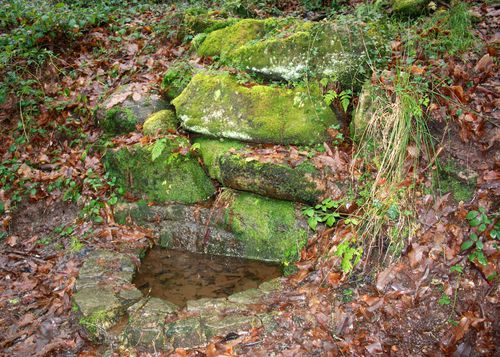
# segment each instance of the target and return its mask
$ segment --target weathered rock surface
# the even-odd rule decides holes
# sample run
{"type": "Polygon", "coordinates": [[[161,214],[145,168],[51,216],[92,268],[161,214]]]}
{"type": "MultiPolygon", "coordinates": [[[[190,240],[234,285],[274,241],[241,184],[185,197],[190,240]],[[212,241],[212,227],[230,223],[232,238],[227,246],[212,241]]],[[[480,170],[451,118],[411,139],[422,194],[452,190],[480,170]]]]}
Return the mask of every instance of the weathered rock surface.
{"type": "Polygon", "coordinates": [[[165,333],[168,343],[174,348],[192,348],[206,345],[208,341],[202,323],[201,318],[196,317],[178,320],[168,324],[165,329],[165,333]]]}
{"type": "Polygon", "coordinates": [[[146,135],[165,134],[172,133],[176,130],[178,125],[178,121],[175,114],[172,110],[166,109],[155,113],[148,118],[143,125],[143,133],[146,135]]]}
{"type": "MultiPolygon", "coordinates": [[[[388,109],[390,104],[386,92],[381,88],[368,81],[363,86],[360,95],[358,105],[354,113],[350,126],[351,137],[356,141],[358,141],[364,136],[370,134],[366,132],[371,122],[375,119],[379,121],[384,119],[384,112],[388,109]]],[[[371,139],[373,138],[365,137],[365,139],[371,139]]]]}
{"type": "Polygon", "coordinates": [[[188,301],[185,311],[168,301],[152,297],[143,298],[142,293],[130,284],[135,269],[130,258],[124,254],[111,251],[99,250],[90,253],[81,269],[77,282],[77,291],[74,295],[74,302],[80,316],[79,322],[93,340],[114,343],[118,342],[124,348],[138,348],[143,351],[171,351],[176,348],[192,348],[204,346],[214,337],[247,331],[253,328],[264,327],[264,331],[272,331],[274,324],[274,312],[257,313],[251,309],[254,304],[266,305],[266,299],[281,289],[281,277],[261,284],[258,289],[251,289],[233,294],[226,298],[208,298],[188,301]],[[119,328],[113,327],[124,316],[128,319],[120,334],[119,328]]]}
{"type": "Polygon", "coordinates": [[[138,224],[142,224],[152,229],[160,235],[160,240],[164,246],[171,248],[188,250],[188,251],[280,262],[287,264],[296,260],[299,252],[307,240],[308,230],[297,206],[292,202],[276,200],[248,193],[228,193],[221,207],[209,208],[198,206],[194,207],[181,205],[149,206],[145,203],[125,204],[118,205],[115,210],[115,215],[118,222],[125,222],[128,216],[138,224]]]}
{"type": "Polygon", "coordinates": [[[242,304],[231,302],[226,298],[201,298],[203,299],[191,300],[187,301],[187,305],[186,310],[189,312],[197,313],[201,315],[201,316],[225,313],[232,311],[238,311],[245,310],[246,306],[242,304]]]}
{"type": "Polygon", "coordinates": [[[177,151],[182,147],[189,147],[187,139],[177,137],[158,139],[163,141],[161,153],[154,161],[152,157],[152,151],[155,144],[148,145],[136,144],[131,146],[108,150],[104,158],[104,164],[108,172],[117,178],[117,182],[133,193],[150,201],[163,202],[172,202],[193,203],[203,201],[211,197],[215,191],[213,184],[196,159],[189,154],[182,156],[177,151]]]}
{"type": "Polygon", "coordinates": [[[225,336],[230,333],[238,333],[242,331],[248,331],[253,328],[257,328],[262,326],[262,322],[259,318],[255,316],[251,316],[237,315],[233,314],[223,318],[216,316],[209,317],[203,320],[205,328],[205,335],[208,340],[216,336],[225,336]]]}
{"type": "Polygon", "coordinates": [[[165,328],[165,318],[178,310],[177,306],[167,301],[152,297],[154,298],[145,298],[128,308],[129,321],[121,336],[121,342],[128,346],[148,348],[151,350],[159,350],[164,349],[166,343],[165,328]]]}
{"type": "Polygon", "coordinates": [[[187,36],[193,37],[198,34],[207,34],[211,32],[228,26],[236,23],[239,19],[228,17],[227,13],[223,11],[209,11],[205,13],[201,13],[193,9],[193,10],[188,9],[185,13],[182,19],[181,25],[178,32],[178,36],[179,40],[185,40],[187,36]]]}
{"type": "Polygon", "coordinates": [[[310,144],[321,143],[328,138],[326,130],[329,126],[336,124],[337,120],[334,114],[324,103],[318,86],[312,85],[301,88],[289,89],[258,85],[248,88],[240,84],[228,74],[205,72],[196,74],[181,95],[172,102],[176,108],[177,113],[183,127],[190,131],[218,138],[236,139],[242,141],[261,143],[290,144],[310,144]]]}
{"type": "Polygon", "coordinates": [[[317,169],[310,160],[305,159],[299,164],[293,167],[283,160],[273,162],[250,151],[250,148],[238,142],[215,140],[201,138],[194,141],[199,145],[201,155],[211,177],[217,180],[226,187],[256,193],[267,197],[313,204],[321,200],[326,192],[326,185],[323,172],[317,169]]]}
{"type": "Polygon", "coordinates": [[[302,79],[309,77],[321,78],[326,77],[341,83],[346,87],[353,84],[356,80],[364,77],[364,67],[367,61],[366,48],[370,43],[360,25],[354,28],[344,24],[337,24],[333,22],[323,22],[317,23],[292,20],[243,20],[231,26],[210,33],[198,49],[198,54],[204,56],[220,56],[222,61],[239,69],[248,70],[270,77],[283,79],[288,81],[302,79]]]}
{"type": "Polygon", "coordinates": [[[106,101],[100,105],[96,114],[100,127],[108,134],[118,135],[128,133],[134,131],[137,124],[141,124],[154,113],[168,108],[168,103],[157,94],[140,92],[137,86],[131,84],[120,88],[110,95],[106,101]]]}
{"type": "Polygon", "coordinates": [[[126,308],[140,299],[143,295],[135,286],[131,284],[135,268],[131,259],[126,255],[109,251],[97,250],[89,254],[80,270],[76,285],[77,292],[73,295],[73,301],[81,317],[79,322],[93,340],[101,340],[106,338],[107,331],[125,312],[126,308]]]}

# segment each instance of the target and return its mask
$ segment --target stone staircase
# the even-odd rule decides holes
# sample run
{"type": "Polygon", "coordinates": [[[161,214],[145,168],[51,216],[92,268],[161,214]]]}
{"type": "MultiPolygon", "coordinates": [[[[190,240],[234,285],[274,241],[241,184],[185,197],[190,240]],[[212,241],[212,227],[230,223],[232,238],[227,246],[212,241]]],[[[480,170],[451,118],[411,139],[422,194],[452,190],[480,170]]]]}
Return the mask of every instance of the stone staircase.
{"type": "MultiPolygon", "coordinates": [[[[105,168],[138,202],[118,204],[115,209],[116,220],[121,223],[132,222],[148,227],[157,233],[159,244],[165,247],[212,254],[234,256],[278,262],[291,268],[311,233],[300,212],[303,204],[314,204],[327,197],[340,198],[346,191],[346,183],[336,179],[335,166],[327,165],[314,154],[322,150],[324,141],[332,141],[328,131],[339,122],[334,113],[324,102],[318,80],[326,76],[355,86],[366,63],[358,32],[330,22],[316,23],[294,20],[205,20],[196,23],[201,32],[192,40],[197,54],[203,56],[216,56],[222,64],[269,78],[302,81],[292,88],[283,85],[243,83],[233,74],[220,70],[185,70],[168,74],[168,93],[180,93],[171,103],[159,101],[157,96],[144,95],[139,99],[115,100],[112,95],[99,113],[100,124],[107,135],[117,135],[132,131],[141,124],[145,135],[153,136],[154,142],[138,143],[109,150],[104,157],[105,168]],[[181,73],[192,77],[188,84],[175,76],[181,73]]],[[[190,302],[183,311],[169,302],[154,298],[146,298],[131,285],[132,273],[122,274],[120,268],[107,262],[124,258],[107,252],[94,252],[84,265],[78,281],[95,281],[86,285],[77,283],[76,303],[82,316],[82,325],[95,340],[114,340],[108,330],[120,317],[129,314],[128,324],[116,341],[122,345],[154,350],[170,350],[177,347],[188,348],[206,345],[211,337],[254,327],[272,328],[273,311],[254,313],[250,306],[271,296],[280,286],[280,281],[222,299],[205,299],[190,302]],[[113,285],[118,277],[122,283],[113,285]]],[[[124,96],[122,88],[116,95],[124,96]]]]}

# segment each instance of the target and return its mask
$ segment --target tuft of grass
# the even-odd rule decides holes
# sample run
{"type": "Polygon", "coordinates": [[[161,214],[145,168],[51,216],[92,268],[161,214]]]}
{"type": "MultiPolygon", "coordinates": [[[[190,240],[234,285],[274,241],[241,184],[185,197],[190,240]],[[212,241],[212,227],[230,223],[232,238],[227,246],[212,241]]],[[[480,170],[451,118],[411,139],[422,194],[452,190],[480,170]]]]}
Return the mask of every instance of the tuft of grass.
{"type": "Polygon", "coordinates": [[[382,260],[391,259],[398,256],[417,227],[414,204],[420,164],[423,158],[430,160],[433,156],[432,141],[422,108],[429,102],[425,94],[425,89],[420,82],[412,80],[411,74],[405,71],[404,66],[394,69],[395,76],[390,90],[378,84],[377,96],[371,103],[370,115],[363,133],[360,137],[356,156],[370,166],[374,167],[377,173],[365,183],[364,188],[360,193],[360,208],[358,214],[362,223],[357,228],[358,235],[364,243],[367,257],[374,253],[374,248],[378,248],[378,255],[382,260]]]}

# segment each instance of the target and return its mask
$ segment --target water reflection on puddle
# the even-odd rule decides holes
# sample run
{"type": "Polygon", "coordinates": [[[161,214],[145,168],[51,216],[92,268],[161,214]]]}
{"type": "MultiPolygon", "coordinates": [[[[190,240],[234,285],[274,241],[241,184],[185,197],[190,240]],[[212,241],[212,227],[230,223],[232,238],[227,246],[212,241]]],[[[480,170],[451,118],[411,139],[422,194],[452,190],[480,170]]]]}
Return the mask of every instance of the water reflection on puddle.
{"type": "Polygon", "coordinates": [[[263,282],[282,275],[281,265],[273,264],[259,261],[236,258],[198,254],[171,250],[155,247],[148,252],[143,260],[139,271],[134,280],[134,284],[141,290],[143,294],[168,300],[183,307],[187,300],[202,298],[225,297],[233,293],[256,287],[263,282]]]}

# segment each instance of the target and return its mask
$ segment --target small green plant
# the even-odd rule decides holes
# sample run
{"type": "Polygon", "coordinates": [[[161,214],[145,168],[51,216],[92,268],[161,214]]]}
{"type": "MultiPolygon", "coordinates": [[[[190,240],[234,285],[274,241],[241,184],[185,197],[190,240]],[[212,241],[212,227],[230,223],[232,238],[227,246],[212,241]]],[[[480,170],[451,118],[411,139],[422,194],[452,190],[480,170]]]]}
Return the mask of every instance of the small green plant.
{"type": "MultiPolygon", "coordinates": [[[[466,218],[471,228],[471,232],[468,239],[462,243],[461,248],[462,251],[471,251],[468,255],[468,259],[472,262],[476,262],[476,261],[482,265],[487,265],[488,261],[483,251],[485,242],[488,238],[488,237],[494,240],[499,240],[500,223],[498,221],[494,224],[495,219],[489,218],[484,207],[480,207],[477,211],[475,210],[469,211],[466,218]]],[[[498,216],[498,212],[494,217],[498,216]]]]}
{"type": "Polygon", "coordinates": [[[345,303],[347,303],[353,300],[354,291],[352,289],[348,288],[342,290],[342,301],[345,303]]]}
{"type": "Polygon", "coordinates": [[[70,251],[74,253],[77,253],[81,251],[84,247],[84,245],[77,237],[73,236],[70,240],[70,251]]]}
{"type": "Polygon", "coordinates": [[[333,129],[338,132],[337,133],[334,138],[333,140],[333,144],[336,145],[338,145],[344,141],[344,136],[342,132],[341,133],[341,128],[340,124],[334,124],[329,127],[333,129]]]}
{"type": "Polygon", "coordinates": [[[341,258],[341,269],[344,274],[349,274],[360,261],[362,257],[363,251],[363,247],[357,244],[355,238],[345,238],[337,247],[335,251],[334,255],[341,258]]]}
{"type": "Polygon", "coordinates": [[[167,146],[167,138],[163,138],[158,140],[153,144],[153,146],[151,152],[151,160],[154,161],[159,157],[160,157],[162,153],[167,146]]]}
{"type": "Polygon", "coordinates": [[[451,300],[449,296],[444,293],[443,293],[438,301],[438,304],[441,305],[446,305],[446,306],[451,304],[451,300]]]}
{"type": "Polygon", "coordinates": [[[308,224],[311,229],[316,230],[318,223],[324,223],[326,226],[331,227],[336,223],[338,219],[341,215],[336,210],[344,203],[343,200],[333,200],[330,198],[328,198],[313,207],[307,207],[303,209],[303,214],[308,217],[308,224]]]}
{"type": "Polygon", "coordinates": [[[347,110],[351,101],[353,93],[352,90],[348,89],[340,92],[339,92],[332,90],[328,90],[326,94],[324,96],[324,100],[327,105],[331,105],[333,101],[338,99],[345,113],[347,110]]]}

